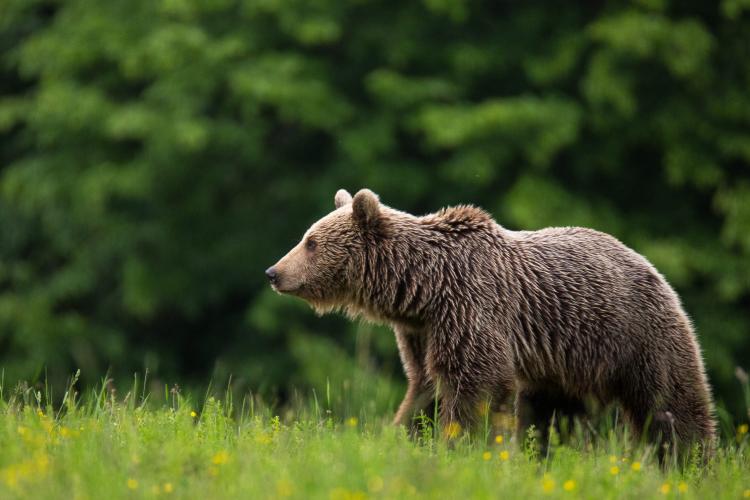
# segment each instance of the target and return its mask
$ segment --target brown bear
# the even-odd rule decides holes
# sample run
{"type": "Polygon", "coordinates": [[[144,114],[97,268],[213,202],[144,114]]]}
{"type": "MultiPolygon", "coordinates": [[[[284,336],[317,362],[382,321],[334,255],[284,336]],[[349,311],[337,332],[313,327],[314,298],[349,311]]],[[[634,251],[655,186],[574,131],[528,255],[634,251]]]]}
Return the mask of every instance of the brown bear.
{"type": "Polygon", "coordinates": [[[374,193],[364,188],[353,197],[342,189],[335,194],[335,210],[311,226],[298,245],[265,273],[276,291],[301,297],[320,313],[341,309],[351,316],[392,325],[409,386],[393,422],[408,424],[415,413],[428,406],[438,391],[440,426],[470,426],[482,399],[503,402],[515,393],[515,409],[521,431],[533,424],[538,429],[547,429],[553,416],[582,412],[584,398],[592,397],[602,403],[619,402],[637,434],[647,431],[648,438],[712,446],[715,436],[712,399],[695,333],[675,291],[646,259],[610,235],[580,227],[549,228],[537,231],[513,231],[502,228],[486,211],[467,205],[446,208],[421,218],[383,205],[374,193]]]}

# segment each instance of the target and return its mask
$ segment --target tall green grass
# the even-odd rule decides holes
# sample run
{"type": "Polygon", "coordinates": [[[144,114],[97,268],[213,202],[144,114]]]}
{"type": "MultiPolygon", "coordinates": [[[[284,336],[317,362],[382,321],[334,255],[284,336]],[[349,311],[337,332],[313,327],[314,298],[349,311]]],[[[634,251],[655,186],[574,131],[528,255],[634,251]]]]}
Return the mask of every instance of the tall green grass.
{"type": "Polygon", "coordinates": [[[128,392],[118,395],[108,379],[96,390],[78,396],[74,377],[56,406],[44,388],[0,386],[0,498],[312,498],[335,499],[374,498],[651,498],[750,498],[750,461],[747,456],[748,436],[746,423],[740,424],[725,438],[715,458],[707,465],[691,460],[679,467],[660,468],[651,449],[628,439],[623,428],[612,421],[596,429],[578,429],[561,444],[554,434],[545,454],[532,442],[516,443],[510,433],[494,433],[490,415],[480,431],[472,435],[456,431],[454,439],[434,439],[429,416],[423,416],[422,432],[409,438],[404,430],[388,426],[388,416],[370,410],[368,404],[358,408],[340,402],[329,384],[325,390],[297,400],[291,407],[275,410],[252,397],[235,398],[231,390],[190,399],[175,388],[164,388],[163,393],[147,393],[144,381],[136,379],[128,392]]]}

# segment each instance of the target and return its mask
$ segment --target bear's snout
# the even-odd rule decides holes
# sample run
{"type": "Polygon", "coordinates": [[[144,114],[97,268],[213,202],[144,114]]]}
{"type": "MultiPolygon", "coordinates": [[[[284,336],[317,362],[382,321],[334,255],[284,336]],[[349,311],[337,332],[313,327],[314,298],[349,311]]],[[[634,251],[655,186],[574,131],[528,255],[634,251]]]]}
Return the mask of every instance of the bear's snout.
{"type": "Polygon", "coordinates": [[[289,271],[288,266],[283,266],[278,263],[266,269],[265,274],[271,286],[276,292],[288,294],[296,292],[298,290],[299,286],[295,277],[294,273],[289,271]]]}
{"type": "Polygon", "coordinates": [[[265,271],[265,274],[269,281],[272,285],[276,285],[278,280],[278,273],[276,269],[272,266],[265,271]]]}

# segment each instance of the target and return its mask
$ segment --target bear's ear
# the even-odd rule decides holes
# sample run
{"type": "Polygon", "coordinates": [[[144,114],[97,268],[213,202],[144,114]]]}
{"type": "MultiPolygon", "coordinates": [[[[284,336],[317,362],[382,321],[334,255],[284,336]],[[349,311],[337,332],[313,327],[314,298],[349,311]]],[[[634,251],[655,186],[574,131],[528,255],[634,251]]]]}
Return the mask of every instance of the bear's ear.
{"type": "Polygon", "coordinates": [[[355,194],[352,202],[353,216],[355,220],[360,226],[364,228],[373,226],[378,220],[380,212],[380,204],[377,195],[368,189],[362,189],[355,194]]]}
{"type": "Polygon", "coordinates": [[[334,200],[336,209],[340,208],[345,205],[352,203],[352,198],[351,194],[347,191],[343,189],[340,189],[336,192],[334,200]]]}

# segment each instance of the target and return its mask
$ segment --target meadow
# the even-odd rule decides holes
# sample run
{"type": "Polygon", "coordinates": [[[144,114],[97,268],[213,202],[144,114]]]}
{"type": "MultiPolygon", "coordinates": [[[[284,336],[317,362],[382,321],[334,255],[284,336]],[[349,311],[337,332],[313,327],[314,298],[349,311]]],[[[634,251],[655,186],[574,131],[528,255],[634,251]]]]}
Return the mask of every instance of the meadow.
{"type": "Polygon", "coordinates": [[[136,380],[130,390],[119,396],[108,379],[97,389],[78,396],[73,380],[55,408],[49,404],[47,390],[20,385],[0,388],[0,498],[316,498],[336,500],[374,498],[711,498],[750,498],[750,461],[747,456],[748,426],[742,423],[724,438],[714,460],[705,466],[689,458],[683,463],[662,469],[654,458],[654,449],[628,438],[625,426],[613,424],[568,438],[562,446],[554,435],[548,452],[541,455],[533,440],[518,444],[509,430],[495,433],[491,424],[472,434],[449,430],[454,436],[434,438],[429,417],[425,416],[421,434],[409,437],[405,430],[391,427],[385,415],[369,415],[365,409],[340,415],[330,393],[276,411],[249,396],[236,403],[231,390],[204,396],[200,405],[174,388],[165,387],[163,395],[147,394],[136,380]]]}

